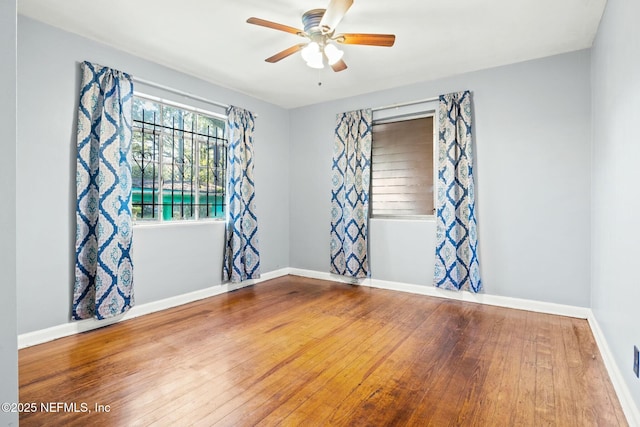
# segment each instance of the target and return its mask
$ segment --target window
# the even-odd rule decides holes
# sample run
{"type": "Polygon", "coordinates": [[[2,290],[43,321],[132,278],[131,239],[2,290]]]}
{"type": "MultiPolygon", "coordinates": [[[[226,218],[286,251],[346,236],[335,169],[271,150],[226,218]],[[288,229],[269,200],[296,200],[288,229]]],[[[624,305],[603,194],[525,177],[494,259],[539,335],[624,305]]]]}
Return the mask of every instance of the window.
{"type": "Polygon", "coordinates": [[[132,182],[132,207],[134,220],[192,220],[224,217],[225,205],[225,175],[227,143],[224,137],[224,120],[196,109],[172,104],[146,96],[136,95],[133,101],[132,182]]]}
{"type": "Polygon", "coordinates": [[[431,114],[419,116],[414,115],[400,119],[394,118],[382,120],[374,120],[372,135],[371,217],[375,217],[394,216],[392,217],[434,215],[434,209],[434,116],[431,114]]]}

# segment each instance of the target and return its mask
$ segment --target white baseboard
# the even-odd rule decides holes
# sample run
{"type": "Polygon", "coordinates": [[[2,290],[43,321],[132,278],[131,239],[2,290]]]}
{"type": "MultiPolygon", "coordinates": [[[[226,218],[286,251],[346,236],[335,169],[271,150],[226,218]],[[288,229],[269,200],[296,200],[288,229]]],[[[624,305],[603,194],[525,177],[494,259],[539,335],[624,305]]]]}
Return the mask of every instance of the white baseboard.
{"type": "Polygon", "coordinates": [[[508,297],[484,294],[476,294],[466,291],[456,292],[440,289],[433,286],[419,285],[371,279],[361,279],[357,280],[328,273],[302,269],[290,268],[289,273],[293,275],[324,280],[328,280],[377,288],[417,294],[483,304],[531,311],[577,318],[587,319],[590,309],[586,307],[582,307],[508,297]]]}
{"type": "Polygon", "coordinates": [[[21,349],[75,334],[99,328],[144,315],[189,303],[252,285],[289,274],[289,268],[278,270],[261,274],[261,278],[237,283],[222,284],[160,300],[135,306],[121,316],[105,320],[89,319],[71,322],[39,330],[18,335],[18,348],[21,349]]]}
{"type": "Polygon", "coordinates": [[[603,332],[599,324],[592,311],[593,310],[589,310],[588,321],[612,383],[630,427],[640,427],[640,410],[636,404],[620,370],[614,359],[603,332]]]}

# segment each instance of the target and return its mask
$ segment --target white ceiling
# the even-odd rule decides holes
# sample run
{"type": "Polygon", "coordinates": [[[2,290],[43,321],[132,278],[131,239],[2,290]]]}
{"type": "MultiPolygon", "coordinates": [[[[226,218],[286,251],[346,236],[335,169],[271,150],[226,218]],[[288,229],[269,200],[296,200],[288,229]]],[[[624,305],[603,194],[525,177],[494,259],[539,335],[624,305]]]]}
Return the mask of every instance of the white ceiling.
{"type": "Polygon", "coordinates": [[[288,108],[292,108],[476,70],[587,48],[592,45],[606,0],[398,0],[356,0],[338,27],[336,33],[396,33],[396,44],[392,48],[347,45],[343,47],[348,70],[337,73],[328,68],[319,71],[307,67],[298,53],[275,64],[265,63],[265,58],[304,40],[294,35],[245,23],[246,19],[253,16],[302,29],[301,16],[307,10],[327,7],[328,0],[56,0],[18,0],[19,13],[112,46],[194,76],[288,108]]]}

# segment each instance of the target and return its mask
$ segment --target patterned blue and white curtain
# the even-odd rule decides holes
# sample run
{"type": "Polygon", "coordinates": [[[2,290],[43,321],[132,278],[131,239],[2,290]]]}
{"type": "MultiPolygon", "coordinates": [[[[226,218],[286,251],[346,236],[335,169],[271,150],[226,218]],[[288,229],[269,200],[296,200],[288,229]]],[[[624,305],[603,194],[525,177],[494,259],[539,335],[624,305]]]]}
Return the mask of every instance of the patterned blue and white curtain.
{"type": "Polygon", "coordinates": [[[472,122],[471,95],[469,91],[440,95],[439,104],[438,178],[437,187],[436,250],[434,276],[434,285],[448,290],[467,290],[473,292],[480,292],[482,286],[478,256],[478,242],[473,171],[472,122]]]}
{"type": "Polygon", "coordinates": [[[260,259],[258,243],[258,222],[256,214],[255,197],[253,151],[253,136],[255,124],[253,113],[240,108],[232,106],[227,111],[228,118],[226,127],[228,144],[227,167],[227,213],[226,246],[223,265],[223,281],[239,282],[249,279],[255,279],[260,277],[260,259]]]}
{"type": "Polygon", "coordinates": [[[330,273],[357,278],[369,277],[368,252],[368,223],[370,180],[372,129],[372,109],[367,109],[338,114],[335,132],[332,172],[330,255],[331,257],[330,273]]]}
{"type": "Polygon", "coordinates": [[[134,305],[133,282],[133,268],[131,258],[132,230],[131,205],[131,148],[132,132],[131,113],[133,90],[132,79],[128,74],[85,61],[81,66],[82,71],[77,128],[77,148],[76,261],[72,316],[76,320],[94,317],[100,319],[112,317],[125,312],[134,305]]]}

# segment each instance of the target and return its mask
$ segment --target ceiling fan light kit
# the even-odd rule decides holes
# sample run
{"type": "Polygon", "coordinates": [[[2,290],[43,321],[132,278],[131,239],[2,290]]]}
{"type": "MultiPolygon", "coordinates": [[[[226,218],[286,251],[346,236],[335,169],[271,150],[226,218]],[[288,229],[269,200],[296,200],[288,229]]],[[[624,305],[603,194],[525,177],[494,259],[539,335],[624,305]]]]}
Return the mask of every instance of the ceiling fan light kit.
{"type": "Polygon", "coordinates": [[[327,9],[313,9],[306,12],[302,15],[303,30],[254,17],[247,19],[248,23],[290,33],[308,39],[307,43],[300,43],[284,50],[266,59],[266,62],[275,63],[299,51],[308,66],[312,68],[324,68],[324,61],[336,72],[345,70],[348,66],[342,59],[344,52],[333,43],[390,47],[394,45],[396,35],[390,34],[371,34],[351,33],[335,34],[335,29],[353,3],[353,0],[331,0],[327,9]]]}
{"type": "Polygon", "coordinates": [[[306,47],[302,49],[301,54],[302,58],[306,61],[307,65],[312,68],[324,68],[322,53],[319,45],[315,42],[310,42],[306,47]]]}
{"type": "Polygon", "coordinates": [[[334,45],[328,43],[322,47],[317,42],[311,42],[301,50],[301,55],[309,67],[314,68],[324,68],[324,63],[323,59],[325,56],[329,65],[334,65],[343,57],[344,53],[334,45]]]}
{"type": "Polygon", "coordinates": [[[329,44],[325,45],[324,52],[328,60],[329,65],[333,65],[343,58],[344,52],[336,47],[334,44],[329,44]]]}

